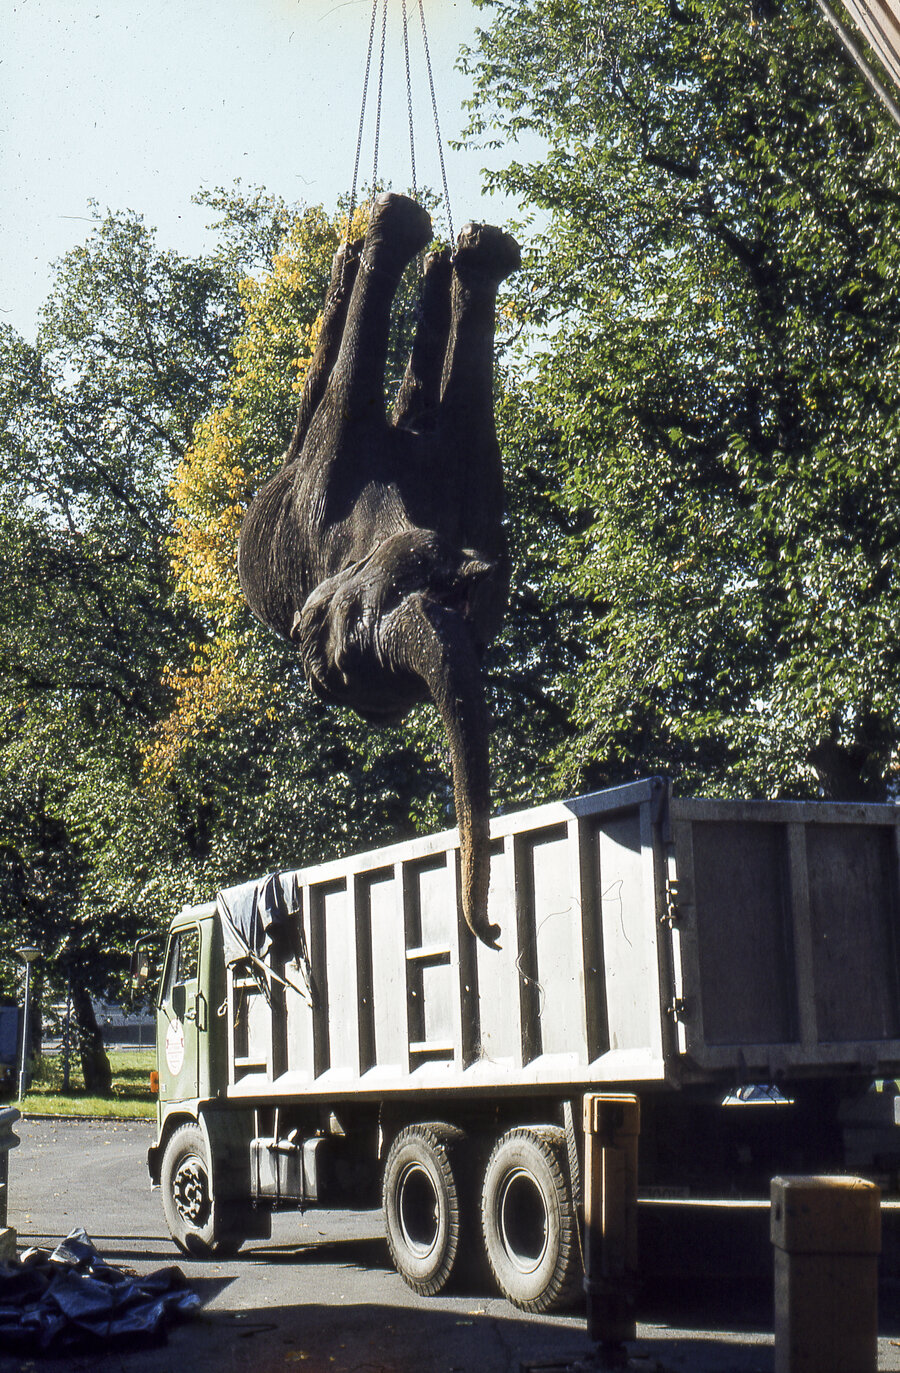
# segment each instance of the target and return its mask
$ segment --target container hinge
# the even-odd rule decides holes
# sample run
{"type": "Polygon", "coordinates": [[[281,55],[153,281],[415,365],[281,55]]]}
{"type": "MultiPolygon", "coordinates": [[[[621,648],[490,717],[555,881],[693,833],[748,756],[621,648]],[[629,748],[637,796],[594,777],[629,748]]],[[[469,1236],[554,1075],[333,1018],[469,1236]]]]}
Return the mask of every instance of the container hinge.
{"type": "Polygon", "coordinates": [[[683,998],[677,997],[672,1000],[667,1009],[667,1013],[671,1018],[677,1022],[682,1022],[686,1021],[688,1013],[687,1001],[683,998]]]}
{"type": "Polygon", "coordinates": [[[660,923],[671,929],[681,921],[681,913],[679,905],[679,883],[677,878],[671,878],[667,877],[665,889],[665,908],[660,917],[660,923]]]}

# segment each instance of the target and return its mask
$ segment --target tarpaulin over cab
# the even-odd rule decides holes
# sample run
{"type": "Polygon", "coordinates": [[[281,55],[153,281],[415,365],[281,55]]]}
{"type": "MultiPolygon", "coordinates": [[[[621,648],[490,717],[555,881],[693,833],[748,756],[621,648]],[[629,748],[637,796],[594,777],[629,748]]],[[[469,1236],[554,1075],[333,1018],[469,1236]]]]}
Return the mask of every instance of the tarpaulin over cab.
{"type": "Polygon", "coordinates": [[[296,956],[296,931],[294,922],[295,880],[293,873],[274,873],[254,882],[250,882],[220,891],[217,898],[217,907],[222,923],[226,965],[251,957],[265,961],[271,950],[282,960],[296,956]]]}

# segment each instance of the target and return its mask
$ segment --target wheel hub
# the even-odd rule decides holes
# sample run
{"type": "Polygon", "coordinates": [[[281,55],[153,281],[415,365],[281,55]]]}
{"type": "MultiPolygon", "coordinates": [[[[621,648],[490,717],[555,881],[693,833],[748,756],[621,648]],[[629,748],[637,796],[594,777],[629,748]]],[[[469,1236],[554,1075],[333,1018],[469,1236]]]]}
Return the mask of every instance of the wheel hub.
{"type": "Polygon", "coordinates": [[[173,1183],[173,1198],[178,1212],[187,1223],[199,1229],[206,1221],[210,1213],[210,1200],[208,1182],[205,1170],[197,1159],[187,1159],[178,1168],[173,1183]]]}
{"type": "Polygon", "coordinates": [[[540,1191],[531,1175],[523,1169],[516,1169],[504,1181],[499,1200],[499,1227],[502,1243],[511,1263],[523,1274],[532,1273],[539,1267],[547,1251],[548,1237],[548,1215],[540,1191]]]}
{"type": "Polygon", "coordinates": [[[417,1258],[424,1258],[433,1250],[439,1235],[439,1199],[433,1182],[426,1170],[416,1163],[410,1163],[403,1171],[397,1189],[397,1209],[400,1226],[404,1241],[417,1258]]]}

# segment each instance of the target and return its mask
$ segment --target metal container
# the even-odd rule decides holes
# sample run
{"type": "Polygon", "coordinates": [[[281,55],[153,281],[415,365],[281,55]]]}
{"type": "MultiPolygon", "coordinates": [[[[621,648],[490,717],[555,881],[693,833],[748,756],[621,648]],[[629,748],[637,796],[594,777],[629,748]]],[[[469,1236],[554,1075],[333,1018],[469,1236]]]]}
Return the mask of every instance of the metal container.
{"type": "MultiPolygon", "coordinates": [[[[898,975],[898,807],[889,806],[671,800],[666,782],[653,779],[499,818],[493,823],[489,919],[501,925],[500,951],[480,945],[462,922],[458,897],[458,842],[455,830],[281,876],[294,956],[254,961],[226,939],[228,1097],[340,1097],[344,1094],[383,1097],[419,1091],[488,1093],[649,1083],[773,1081],[785,1075],[862,1071],[887,1077],[900,1073],[900,979],[898,975]]],[[[211,918],[211,906],[182,916],[211,918]]]]}

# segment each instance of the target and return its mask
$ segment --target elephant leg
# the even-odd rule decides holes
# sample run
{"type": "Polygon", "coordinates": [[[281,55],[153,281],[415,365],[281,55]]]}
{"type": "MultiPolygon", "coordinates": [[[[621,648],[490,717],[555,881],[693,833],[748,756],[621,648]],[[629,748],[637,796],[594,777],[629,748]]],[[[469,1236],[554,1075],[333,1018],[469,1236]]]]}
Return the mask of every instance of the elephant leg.
{"type": "Polygon", "coordinates": [[[321,329],[314,354],[310,364],[300,401],[294,433],[283,466],[290,466],[299,456],[312,418],[322,398],[339,352],[352,291],[357,274],[363,240],[341,245],[333,259],[332,273],[323,308],[321,329]]]}
{"type": "Polygon", "coordinates": [[[397,396],[391,422],[398,427],[421,430],[432,428],[435,421],[440,394],[441,380],[450,327],[450,292],[452,265],[449,250],[441,249],[426,258],[420,299],[418,324],[408,366],[397,396]]]}
{"type": "MultiPolygon", "coordinates": [[[[374,203],[338,353],[326,391],[329,414],[325,429],[339,432],[348,423],[385,422],[384,382],[393,299],[405,266],[427,243],[431,236],[431,219],[423,208],[407,197],[385,192],[374,203]]],[[[336,435],[326,431],[326,439],[330,442],[336,435]]]]}
{"type": "Polygon", "coordinates": [[[492,555],[500,549],[503,506],[501,461],[494,423],[493,396],[494,350],[496,297],[499,284],[520,265],[520,252],[514,238],[489,225],[469,224],[460,233],[453,259],[450,333],[444,365],[437,430],[445,476],[450,488],[465,496],[462,502],[457,499],[458,527],[441,531],[461,544],[492,555]]]}

